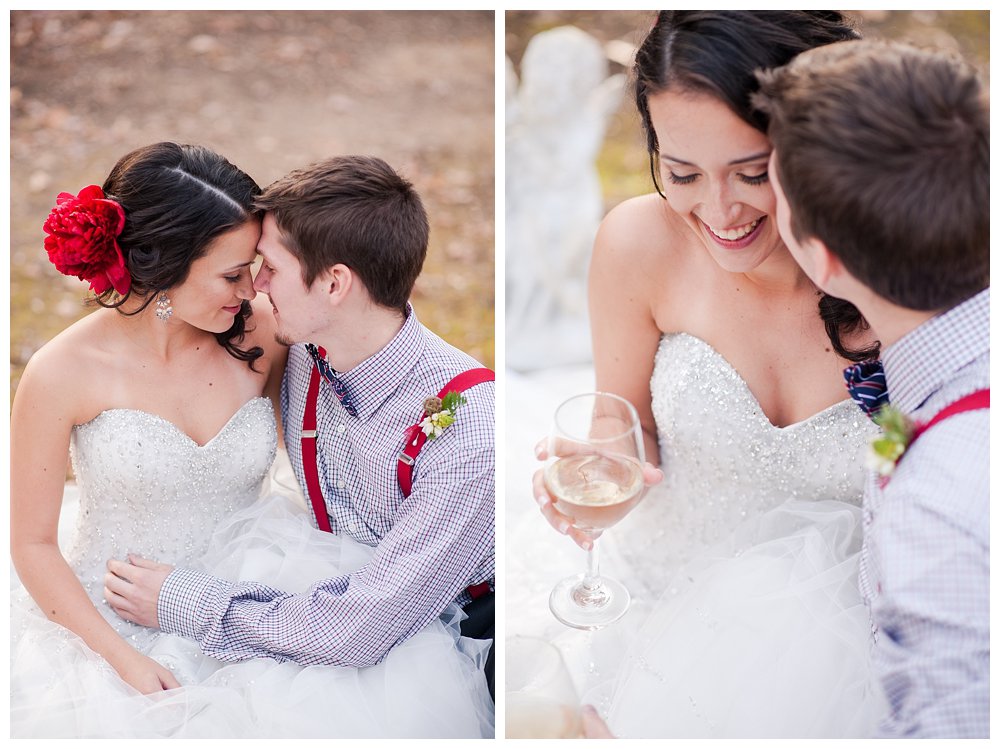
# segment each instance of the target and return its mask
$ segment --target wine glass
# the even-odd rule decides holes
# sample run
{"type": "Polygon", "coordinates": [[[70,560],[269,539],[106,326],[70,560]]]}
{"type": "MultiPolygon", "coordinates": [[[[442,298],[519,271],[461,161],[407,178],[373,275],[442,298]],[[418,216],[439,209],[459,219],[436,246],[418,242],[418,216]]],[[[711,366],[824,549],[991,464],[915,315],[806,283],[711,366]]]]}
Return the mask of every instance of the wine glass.
{"type": "Polygon", "coordinates": [[[579,738],[581,734],[579,704],[575,688],[559,650],[546,640],[534,636],[519,635],[506,638],[505,646],[505,736],[510,739],[531,738],[579,738]]]}
{"type": "Polygon", "coordinates": [[[628,591],[619,581],[599,575],[597,540],[602,532],[622,519],[641,499],[644,487],[642,466],[644,461],[643,437],[637,411],[630,402],[614,394],[597,392],[577,395],[563,402],[556,410],[548,453],[556,458],[544,470],[545,484],[557,510],[572,519],[573,525],[591,539],[586,572],[560,581],[550,594],[550,608],[557,619],[568,626],[588,630],[598,629],[615,621],[628,610],[630,599],[628,591]]]}

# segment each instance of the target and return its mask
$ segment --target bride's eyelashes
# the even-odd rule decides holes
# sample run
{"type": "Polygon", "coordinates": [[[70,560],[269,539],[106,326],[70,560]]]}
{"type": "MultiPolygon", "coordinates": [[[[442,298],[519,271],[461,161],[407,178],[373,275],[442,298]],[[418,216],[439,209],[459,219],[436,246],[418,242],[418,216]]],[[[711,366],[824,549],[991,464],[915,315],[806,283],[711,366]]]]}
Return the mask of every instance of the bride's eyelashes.
{"type": "Polygon", "coordinates": [[[692,183],[698,175],[697,174],[680,176],[668,170],[668,176],[670,183],[678,185],[684,185],[692,183]]]}
{"type": "MultiPolygon", "coordinates": [[[[768,181],[768,171],[755,175],[749,175],[737,174],[738,179],[746,184],[753,186],[759,185],[768,181]]],[[[668,169],[667,175],[670,182],[677,185],[685,185],[693,183],[695,179],[700,175],[696,174],[679,176],[668,169]]]]}
{"type": "Polygon", "coordinates": [[[757,175],[738,175],[740,180],[749,185],[759,185],[768,181],[769,177],[767,170],[757,175]]]}
{"type": "Polygon", "coordinates": [[[230,275],[224,275],[223,278],[230,283],[238,283],[243,276],[244,272],[250,273],[252,279],[253,275],[250,270],[250,266],[248,265],[238,273],[230,275]]]}

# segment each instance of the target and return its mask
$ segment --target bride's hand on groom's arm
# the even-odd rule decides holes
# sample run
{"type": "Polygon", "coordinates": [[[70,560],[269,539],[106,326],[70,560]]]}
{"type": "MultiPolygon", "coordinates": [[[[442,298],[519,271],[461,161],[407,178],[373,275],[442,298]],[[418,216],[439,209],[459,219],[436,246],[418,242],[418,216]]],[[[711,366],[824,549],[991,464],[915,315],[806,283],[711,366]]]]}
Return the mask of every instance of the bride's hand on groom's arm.
{"type": "MultiPolygon", "coordinates": [[[[569,536],[583,549],[589,549],[592,544],[591,536],[573,527],[571,518],[561,513],[555,508],[552,498],[545,485],[544,478],[544,469],[539,469],[534,473],[532,481],[533,495],[543,515],[550,525],[559,532],[569,536]]],[[[663,478],[662,470],[646,461],[643,465],[643,473],[644,483],[647,488],[660,482],[663,478]]],[[[535,448],[536,458],[541,461],[547,460],[550,456],[550,440],[546,438],[537,444],[535,448]]],[[[557,446],[554,455],[564,456],[557,446]]]]}
{"type": "Polygon", "coordinates": [[[159,627],[157,608],[159,593],[166,578],[174,568],[170,565],[159,563],[134,554],[129,554],[126,561],[112,559],[107,562],[108,571],[105,576],[104,596],[111,607],[122,618],[140,625],[155,628],[159,627]]]}

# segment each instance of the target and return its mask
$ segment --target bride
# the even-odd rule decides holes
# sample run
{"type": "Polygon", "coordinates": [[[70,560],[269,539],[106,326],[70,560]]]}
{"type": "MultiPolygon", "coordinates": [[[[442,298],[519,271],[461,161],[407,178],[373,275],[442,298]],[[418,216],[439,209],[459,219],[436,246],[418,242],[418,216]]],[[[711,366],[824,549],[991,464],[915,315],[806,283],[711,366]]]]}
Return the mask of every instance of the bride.
{"type": "MultiPolygon", "coordinates": [[[[873,730],[882,707],[868,670],[870,633],[867,613],[857,590],[857,562],[861,539],[862,449],[874,429],[845,393],[842,370],[852,362],[877,357],[878,348],[854,307],[822,295],[802,272],[779,237],[767,168],[770,151],[765,122],[750,104],[755,70],[783,64],[803,50],[856,36],[839,12],[662,11],[635,55],[635,99],[646,135],[656,193],[626,201],[606,216],[596,239],[590,272],[590,303],[597,390],[621,394],[638,408],[650,458],[664,477],[601,543],[607,569],[630,586],[636,600],[629,617],[573,646],[588,663],[590,693],[614,734],[623,737],[862,737],[873,730]]],[[[555,509],[537,472],[533,492],[548,522],[583,546],[589,543],[555,509]]],[[[538,557],[525,559],[525,566],[540,567],[538,557]]]]}
{"type": "Polygon", "coordinates": [[[11,733],[13,737],[443,737],[492,735],[492,703],[478,668],[482,647],[458,636],[459,610],[450,611],[369,669],[299,665],[262,658],[227,665],[204,656],[194,642],[132,625],[116,616],[103,599],[105,562],[132,552],[181,561],[231,579],[257,579],[286,590],[305,590],[314,580],[359,568],[371,557],[371,548],[312,529],[304,509],[286,497],[262,491],[277,450],[276,397],[287,351],[274,342],[270,304],[255,314],[252,269],[262,226],[252,204],[259,188],[249,176],[215,153],[199,147],[159,143],[129,153],[118,162],[102,186],[61,194],[44,227],[49,258],[60,272],[88,281],[101,308],[70,327],[33,355],[19,384],[12,408],[11,554],[23,589],[12,591],[11,648],[11,733]],[[61,550],[57,536],[68,455],[80,489],[80,507],[73,542],[61,550]]]}

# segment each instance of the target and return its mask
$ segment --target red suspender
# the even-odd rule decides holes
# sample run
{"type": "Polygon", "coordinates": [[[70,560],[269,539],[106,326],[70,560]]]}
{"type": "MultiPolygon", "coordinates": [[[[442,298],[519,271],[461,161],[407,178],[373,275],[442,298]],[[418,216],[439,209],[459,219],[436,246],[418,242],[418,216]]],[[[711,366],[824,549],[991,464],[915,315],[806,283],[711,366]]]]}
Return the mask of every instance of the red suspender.
{"type": "Polygon", "coordinates": [[[990,408],[990,389],[986,388],[972,393],[956,401],[940,411],[928,423],[916,425],[910,444],[914,442],[920,435],[947,418],[963,412],[990,408]]]}
{"type": "MultiPolygon", "coordinates": [[[[320,530],[327,532],[332,532],[318,476],[316,440],[317,440],[317,405],[320,377],[317,367],[313,365],[303,416],[301,435],[301,449],[303,466],[309,498],[320,530]]],[[[321,356],[325,356],[325,351],[320,347],[319,352],[321,356]]]]}
{"type": "MultiPolygon", "coordinates": [[[[318,369],[313,365],[302,421],[301,440],[302,461],[308,494],[320,531],[332,532],[318,474],[316,441],[317,437],[317,405],[320,380],[318,369]]],[[[417,430],[416,440],[407,439],[407,446],[398,458],[397,471],[399,484],[405,496],[409,496],[412,488],[412,467],[415,457],[428,438],[422,431],[417,430]]],[[[443,398],[450,391],[462,392],[475,385],[496,379],[493,371],[486,368],[477,368],[461,373],[444,386],[437,397],[443,398]]],[[[325,356],[325,350],[319,348],[320,356],[325,356]]]]}
{"type": "MultiPolygon", "coordinates": [[[[412,469],[416,456],[427,440],[427,435],[417,429],[414,439],[408,440],[405,448],[398,458],[397,471],[398,482],[405,496],[409,496],[412,488],[412,469]]],[[[462,392],[483,382],[494,381],[495,375],[492,370],[485,368],[476,368],[461,373],[454,378],[440,390],[437,397],[442,399],[449,392],[453,391],[462,392]]],[[[426,411],[420,420],[427,416],[426,411]]]]}

